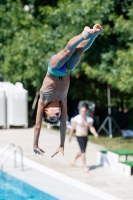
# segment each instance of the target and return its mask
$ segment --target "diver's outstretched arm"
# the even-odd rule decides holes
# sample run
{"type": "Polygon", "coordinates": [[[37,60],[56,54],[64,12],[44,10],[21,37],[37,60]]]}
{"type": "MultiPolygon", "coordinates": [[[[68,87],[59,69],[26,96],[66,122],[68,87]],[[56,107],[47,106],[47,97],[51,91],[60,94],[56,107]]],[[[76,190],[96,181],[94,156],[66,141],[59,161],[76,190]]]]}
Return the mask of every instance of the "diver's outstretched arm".
{"type": "Polygon", "coordinates": [[[60,123],[61,121],[60,126],[60,145],[53,155],[50,157],[54,157],[57,153],[61,152],[64,157],[64,147],[66,132],[66,124],[67,110],[67,97],[64,97],[66,98],[62,101],[61,106],[61,116],[60,123]]]}
{"type": "Polygon", "coordinates": [[[36,118],[36,122],[34,130],[34,134],[33,147],[33,151],[37,154],[39,154],[43,156],[43,153],[46,153],[41,149],[40,149],[38,145],[39,141],[40,131],[41,129],[42,119],[44,107],[41,105],[40,100],[40,98],[38,102],[37,114],[36,118]]]}

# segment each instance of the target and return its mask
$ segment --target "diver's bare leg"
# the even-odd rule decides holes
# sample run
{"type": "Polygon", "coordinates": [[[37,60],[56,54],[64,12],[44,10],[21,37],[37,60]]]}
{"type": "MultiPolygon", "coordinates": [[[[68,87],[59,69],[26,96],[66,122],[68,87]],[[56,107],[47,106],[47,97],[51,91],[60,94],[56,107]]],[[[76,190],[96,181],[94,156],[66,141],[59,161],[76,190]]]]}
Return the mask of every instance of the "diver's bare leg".
{"type": "MultiPolygon", "coordinates": [[[[77,66],[81,59],[81,57],[86,50],[90,48],[90,47],[93,43],[96,37],[101,33],[102,29],[102,28],[99,24],[95,24],[97,25],[94,25],[93,29],[90,29],[89,31],[89,27],[87,27],[87,31],[91,32],[90,33],[90,37],[85,39],[86,40],[84,40],[77,46],[75,51],[71,57],[67,62],[66,65],[67,63],[67,68],[70,70],[75,70],[73,69],[77,66]]],[[[86,31],[83,33],[86,34],[86,31]]]]}
{"type": "Polygon", "coordinates": [[[69,41],[66,47],[62,50],[56,55],[51,58],[50,64],[50,68],[53,69],[58,69],[62,67],[71,57],[76,50],[76,46],[77,48],[81,44],[82,44],[83,41],[90,39],[93,37],[93,33],[92,35],[91,30],[94,30],[89,28],[90,27],[85,27],[83,32],[80,34],[76,36],[69,40],[69,41]]]}
{"type": "Polygon", "coordinates": [[[74,69],[78,64],[79,63],[84,52],[88,49],[89,49],[93,42],[94,42],[95,38],[90,38],[92,39],[85,40],[83,41],[77,46],[75,51],[71,57],[67,62],[66,65],[67,63],[67,69],[71,70],[75,70],[74,69]]]}

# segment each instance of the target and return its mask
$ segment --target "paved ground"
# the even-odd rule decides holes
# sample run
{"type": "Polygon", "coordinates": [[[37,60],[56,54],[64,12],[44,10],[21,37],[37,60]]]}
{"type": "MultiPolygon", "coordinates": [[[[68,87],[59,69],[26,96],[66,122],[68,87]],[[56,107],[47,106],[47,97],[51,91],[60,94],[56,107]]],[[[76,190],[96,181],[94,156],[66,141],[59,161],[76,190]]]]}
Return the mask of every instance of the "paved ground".
{"type": "Polygon", "coordinates": [[[89,174],[86,174],[83,172],[81,160],[77,161],[77,168],[71,168],[69,165],[79,148],[75,138],[73,138],[72,142],[68,143],[66,137],[65,150],[65,155],[63,158],[61,154],[56,155],[53,159],[51,156],[59,145],[59,133],[56,131],[43,128],[41,132],[39,146],[46,152],[44,157],[38,156],[34,154],[32,150],[33,134],[34,131],[32,127],[28,129],[12,129],[6,130],[0,129],[0,148],[3,148],[6,144],[11,142],[22,147],[24,152],[24,156],[46,166],[62,173],[69,176],[79,180],[85,183],[102,190],[103,191],[113,195],[122,199],[123,200],[133,200],[133,177],[127,177],[123,175],[117,173],[107,168],[99,167],[96,164],[96,155],[98,150],[103,149],[103,147],[90,143],[88,143],[87,154],[87,164],[90,168],[89,174]]]}

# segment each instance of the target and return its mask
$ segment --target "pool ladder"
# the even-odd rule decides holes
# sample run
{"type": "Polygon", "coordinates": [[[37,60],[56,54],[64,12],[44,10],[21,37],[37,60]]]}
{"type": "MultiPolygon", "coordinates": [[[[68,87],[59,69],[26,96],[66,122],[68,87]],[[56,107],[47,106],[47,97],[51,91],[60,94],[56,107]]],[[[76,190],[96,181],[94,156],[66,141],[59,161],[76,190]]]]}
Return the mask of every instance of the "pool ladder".
{"type": "Polygon", "coordinates": [[[23,151],[21,147],[19,146],[14,145],[16,144],[10,143],[8,144],[7,144],[0,154],[0,157],[4,156],[4,157],[0,162],[0,166],[1,172],[3,170],[3,166],[6,161],[12,156],[13,153],[14,155],[14,167],[17,167],[16,158],[16,152],[19,148],[20,152],[21,160],[21,169],[23,172],[23,151]],[[13,147],[10,151],[9,150],[7,154],[6,151],[12,146],[13,147]],[[6,156],[5,154],[6,152],[6,156]]]}

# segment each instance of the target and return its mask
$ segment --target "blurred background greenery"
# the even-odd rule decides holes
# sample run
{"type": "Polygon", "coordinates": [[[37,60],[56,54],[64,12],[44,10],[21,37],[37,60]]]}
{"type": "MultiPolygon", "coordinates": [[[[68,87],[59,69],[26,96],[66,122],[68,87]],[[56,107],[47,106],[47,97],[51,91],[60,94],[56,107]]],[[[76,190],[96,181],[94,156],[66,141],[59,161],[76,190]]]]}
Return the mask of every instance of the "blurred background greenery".
{"type": "MultiPolygon", "coordinates": [[[[130,110],[133,106],[133,51],[133,28],[132,24],[133,18],[133,0],[92,0],[11,0],[0,0],[0,50],[0,73],[4,75],[4,80],[12,82],[20,81],[29,92],[29,108],[31,105],[36,93],[41,87],[47,68],[48,61],[52,54],[54,54],[64,48],[70,38],[80,33],[87,24],[91,29],[96,22],[102,25],[104,30],[100,36],[96,40],[92,46],[84,55],[79,65],[71,75],[71,84],[68,95],[68,103],[70,104],[71,100],[77,101],[79,100],[86,99],[95,102],[96,106],[103,108],[107,106],[107,94],[105,85],[110,83],[111,87],[112,105],[124,112],[130,110]]],[[[133,123],[130,123],[130,127],[132,127],[133,123]]]]}

